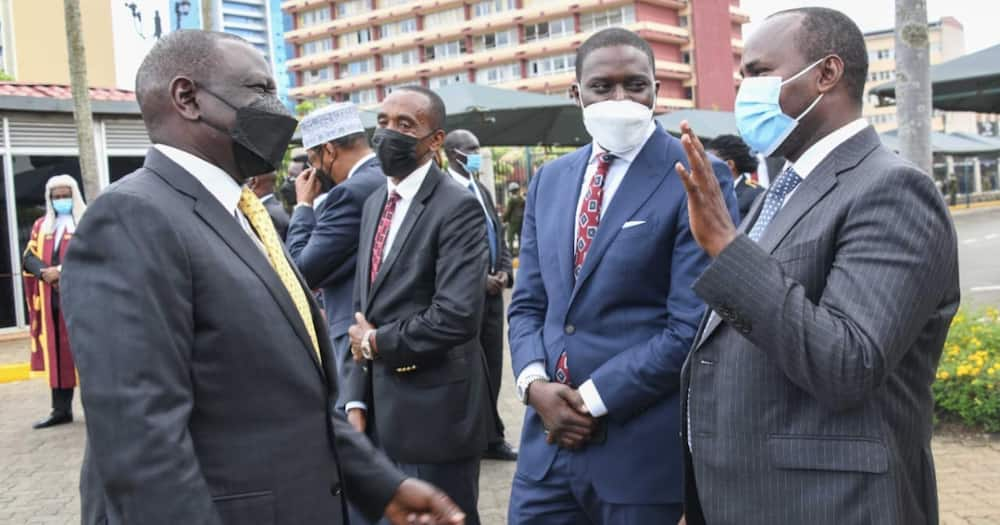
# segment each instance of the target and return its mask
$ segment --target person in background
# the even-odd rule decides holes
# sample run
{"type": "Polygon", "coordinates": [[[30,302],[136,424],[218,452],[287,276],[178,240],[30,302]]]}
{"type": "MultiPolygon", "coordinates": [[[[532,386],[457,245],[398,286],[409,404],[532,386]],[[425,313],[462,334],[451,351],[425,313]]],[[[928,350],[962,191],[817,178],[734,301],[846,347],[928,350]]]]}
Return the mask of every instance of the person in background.
{"type": "Polygon", "coordinates": [[[39,429],[73,422],[72,401],[77,380],[69,337],[60,305],[60,286],[63,261],[76,228],[86,208],[76,180],[68,175],[59,175],[48,179],[45,189],[46,214],[34,223],[28,244],[23,256],[24,280],[31,341],[31,370],[47,373],[52,394],[52,412],[48,417],[35,423],[34,428],[39,429]]]}
{"type": "Polygon", "coordinates": [[[308,158],[304,148],[294,148],[291,153],[291,161],[288,166],[286,176],[279,187],[277,192],[280,197],[286,212],[290,215],[293,213],[296,203],[296,191],[294,182],[300,173],[305,169],[308,162],[308,158]]]}
{"type": "Polygon", "coordinates": [[[517,453],[504,437],[504,425],[497,406],[503,371],[504,332],[504,305],[503,290],[513,286],[511,255],[504,242],[504,229],[499,220],[492,197],[485,187],[476,178],[481,164],[480,145],[477,137],[469,130],[452,130],[445,138],[444,148],[448,161],[448,171],[454,181],[475,195],[482,209],[486,224],[490,255],[489,273],[486,278],[486,297],[479,337],[485,354],[492,409],[489,417],[493,422],[487,447],[483,455],[484,459],[512,461],[517,460],[517,453]]]}
{"type": "Polygon", "coordinates": [[[738,135],[720,135],[705,145],[707,151],[725,162],[731,171],[735,181],[734,186],[741,218],[746,217],[754,201],[764,192],[764,188],[754,181],[752,175],[757,168],[758,164],[757,158],[751,154],[749,148],[738,135]]]}
{"type": "Polygon", "coordinates": [[[484,215],[477,198],[439,169],[433,159],[444,143],[445,106],[437,93],[417,85],[395,88],[382,102],[372,143],[386,178],[382,188],[369,197],[363,210],[355,292],[355,323],[349,328],[353,356],[362,364],[352,368],[347,387],[349,421],[358,429],[366,431],[403,471],[438,486],[462,508],[470,525],[479,525],[478,509],[480,457],[487,443],[489,400],[483,352],[478,336],[482,320],[489,255],[484,215]]]}
{"type": "MultiPolygon", "coordinates": [[[[680,143],[652,119],[658,90],[652,47],[637,34],[622,28],[607,28],[590,36],[576,49],[576,81],[571,92],[583,109],[584,125],[595,142],[543,166],[532,179],[525,210],[519,268],[509,312],[509,342],[519,398],[527,405],[518,462],[510,497],[509,525],[589,524],[600,525],[676,524],[682,509],[682,458],[679,438],[680,370],[704,312],[704,303],[695,296],[691,285],[710,260],[691,235],[685,191],[673,165],[684,156],[680,143]]],[[[728,193],[724,204],[737,213],[731,175],[724,164],[717,161],[715,174],[728,193]]]]}
{"type": "Polygon", "coordinates": [[[282,203],[275,193],[276,181],[277,177],[275,172],[249,178],[247,182],[247,187],[261,200],[268,212],[274,225],[274,226],[283,242],[286,240],[289,224],[289,216],[282,203]]]}
{"type": "Polygon", "coordinates": [[[509,248],[514,256],[517,256],[520,249],[520,240],[525,204],[525,200],[521,193],[520,185],[516,182],[511,182],[508,186],[508,196],[503,215],[503,221],[506,225],[507,243],[509,248]]]}
{"type": "Polygon", "coordinates": [[[682,139],[690,167],[678,167],[687,192],[692,235],[713,260],[692,288],[711,310],[685,363],[682,376],[687,523],[691,525],[852,524],[910,525],[938,523],[937,492],[931,443],[934,416],[932,386],[947,332],[960,300],[956,233],[948,209],[930,177],[886,148],[862,114],[869,58],[863,33],[848,16],[833,9],[808,7],[783,11],[766,18],[746,42],[741,65],[742,81],[734,104],[741,137],[754,149],[786,158],[787,164],[739,227],[727,215],[721,190],[707,165],[709,159],[689,124],[682,122],[682,139]]]}
{"type": "MultiPolygon", "coordinates": [[[[290,255],[310,288],[322,290],[322,297],[341,384],[346,380],[348,368],[354,365],[350,350],[348,331],[353,319],[353,295],[362,210],[365,201],[375,190],[384,188],[386,182],[378,160],[370,148],[356,105],[350,103],[337,103],[315,110],[299,123],[304,145],[307,149],[310,168],[298,175],[295,181],[297,203],[292,216],[287,245],[290,255]],[[325,186],[334,188],[325,193],[325,204],[318,210],[314,205],[325,186]]],[[[344,401],[341,396],[337,406],[343,411],[344,401]]]]}

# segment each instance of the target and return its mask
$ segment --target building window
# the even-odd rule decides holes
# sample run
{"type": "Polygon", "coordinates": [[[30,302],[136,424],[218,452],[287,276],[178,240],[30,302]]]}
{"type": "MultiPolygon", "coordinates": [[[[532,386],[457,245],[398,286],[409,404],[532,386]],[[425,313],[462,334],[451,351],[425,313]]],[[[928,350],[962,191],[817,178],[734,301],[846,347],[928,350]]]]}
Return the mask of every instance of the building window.
{"type": "Polygon", "coordinates": [[[889,59],[892,58],[893,52],[892,54],[893,49],[881,49],[876,51],[876,59],[879,60],[889,59]]]}
{"type": "Polygon", "coordinates": [[[417,27],[416,18],[411,18],[388,24],[383,24],[380,28],[380,38],[385,39],[395,37],[403,34],[415,32],[417,31],[417,27]]]}
{"type": "Polygon", "coordinates": [[[449,85],[467,83],[468,76],[463,72],[457,73],[429,78],[429,88],[437,88],[449,85]]]}
{"type": "Polygon", "coordinates": [[[517,40],[516,30],[510,30],[474,36],[474,49],[477,51],[482,51],[506,47],[515,44],[517,40]]]}
{"type": "Polygon", "coordinates": [[[371,9],[371,4],[370,0],[346,0],[337,3],[337,15],[339,18],[352,16],[361,14],[371,9]]]}
{"type": "Polygon", "coordinates": [[[358,31],[354,31],[340,35],[338,38],[339,48],[349,48],[358,46],[371,41],[371,31],[369,27],[358,31]]]}
{"type": "Polygon", "coordinates": [[[375,71],[375,63],[374,58],[370,58],[341,64],[340,78],[346,78],[366,74],[375,71]]]}
{"type": "Polygon", "coordinates": [[[404,68],[419,63],[419,54],[417,49],[410,49],[399,53],[386,54],[382,56],[382,70],[390,70],[404,68]]]}
{"type": "Polygon", "coordinates": [[[580,15],[581,31],[586,32],[596,31],[607,27],[616,26],[633,23],[635,21],[634,6],[630,5],[603,11],[584,13],[580,15]]]}
{"type": "Polygon", "coordinates": [[[692,59],[691,54],[689,51],[686,51],[682,52],[682,63],[687,64],[692,64],[692,59]]]}
{"type": "Polygon", "coordinates": [[[387,8],[407,3],[413,0],[378,0],[377,4],[379,9],[387,8]]]}
{"type": "Polygon", "coordinates": [[[516,9],[516,5],[515,0],[484,0],[474,4],[473,12],[475,17],[481,17],[516,9]]]}
{"type": "Polygon", "coordinates": [[[480,84],[490,85],[502,83],[522,78],[521,77],[521,67],[519,62],[515,62],[498,66],[479,69],[476,73],[476,82],[480,84]]]}
{"type": "Polygon", "coordinates": [[[333,49],[333,42],[332,38],[325,38],[317,40],[311,41],[305,43],[300,46],[300,56],[306,56],[326,52],[333,49]]]}
{"type": "Polygon", "coordinates": [[[324,67],[319,69],[307,70],[303,72],[303,81],[304,85],[310,85],[325,82],[331,80],[333,76],[333,72],[331,67],[324,67]]]}
{"type": "Polygon", "coordinates": [[[538,77],[559,74],[567,72],[574,71],[575,59],[575,54],[568,54],[546,57],[530,61],[528,67],[528,73],[529,77],[538,77]]]}
{"type": "Polygon", "coordinates": [[[575,26],[573,17],[558,19],[524,26],[524,36],[525,42],[555,38],[575,33],[575,26]]]}
{"type": "Polygon", "coordinates": [[[378,102],[376,89],[370,88],[349,93],[348,98],[350,102],[360,105],[374,104],[378,102]]]}
{"type": "Polygon", "coordinates": [[[389,85],[384,86],[384,92],[386,96],[391,93],[397,89],[402,87],[419,85],[419,81],[414,81],[406,82],[389,85]]]}
{"type": "Polygon", "coordinates": [[[436,28],[437,27],[461,22],[465,20],[465,12],[464,7],[458,7],[456,8],[430,13],[424,16],[424,28],[432,27],[436,28]]]}
{"type": "Polygon", "coordinates": [[[448,42],[425,47],[425,57],[426,61],[445,59],[459,56],[467,51],[464,40],[448,42]]]}
{"type": "Polygon", "coordinates": [[[682,15],[678,17],[678,26],[684,28],[688,27],[689,23],[689,19],[687,15],[682,15]]]}
{"type": "Polygon", "coordinates": [[[320,24],[330,20],[330,12],[329,7],[322,7],[322,8],[301,12],[299,15],[299,27],[308,27],[320,24]]]}

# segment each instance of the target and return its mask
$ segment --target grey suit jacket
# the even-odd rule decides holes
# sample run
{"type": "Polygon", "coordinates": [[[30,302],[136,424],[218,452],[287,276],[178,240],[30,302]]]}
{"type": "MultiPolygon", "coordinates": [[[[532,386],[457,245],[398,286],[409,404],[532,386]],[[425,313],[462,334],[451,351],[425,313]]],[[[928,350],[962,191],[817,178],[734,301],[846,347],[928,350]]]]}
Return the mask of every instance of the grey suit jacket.
{"type": "MultiPolygon", "coordinates": [[[[721,253],[695,284],[695,290],[722,319],[703,326],[682,372],[682,386],[690,392],[682,414],[690,417],[691,450],[686,450],[688,523],[731,524],[936,524],[938,517],[933,459],[930,448],[933,404],[931,387],[948,327],[959,303],[956,235],[948,210],[930,178],[882,146],[875,132],[868,127],[837,148],[807,177],[769,225],[758,245],[742,233],[721,253]]],[[[755,220],[765,199],[759,199],[740,229],[745,233],[755,220]]]]}
{"type": "Polygon", "coordinates": [[[369,517],[379,516],[404,477],[332,408],[336,395],[336,372],[327,332],[315,302],[309,302],[322,357],[318,358],[293,300],[265,256],[228,212],[196,179],[156,150],[150,149],[144,166],[104,192],[89,208],[63,264],[63,306],[79,372],[89,443],[80,482],[84,524],[272,524],[343,523],[345,492],[369,517]]]}

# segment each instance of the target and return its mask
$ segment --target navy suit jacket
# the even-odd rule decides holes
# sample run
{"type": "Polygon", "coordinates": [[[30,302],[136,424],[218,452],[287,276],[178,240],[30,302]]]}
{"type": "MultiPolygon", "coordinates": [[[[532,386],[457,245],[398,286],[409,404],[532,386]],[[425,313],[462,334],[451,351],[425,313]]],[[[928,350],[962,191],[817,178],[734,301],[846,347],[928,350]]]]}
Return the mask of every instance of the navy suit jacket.
{"type": "MultiPolygon", "coordinates": [[[[609,204],[578,279],[573,279],[573,243],[579,193],[592,146],[587,146],[541,167],[530,184],[522,230],[519,273],[509,311],[509,339],[515,376],[533,361],[543,361],[551,378],[558,357],[565,349],[574,388],[591,378],[607,408],[605,443],[592,443],[579,452],[593,476],[599,499],[619,504],[660,504],[682,502],[682,451],[679,439],[679,376],[705,308],[690,286],[710,262],[690,232],[685,189],[674,168],[675,162],[687,163],[681,144],[658,127],[631,164],[613,200],[609,204]],[[624,229],[626,221],[644,222],[624,229]]],[[[527,407],[517,473],[533,481],[545,478],[558,448],[545,442],[541,420],[531,407],[527,407]]],[[[731,175],[725,164],[717,161],[713,165],[732,215],[738,217],[731,175]]]]}
{"type": "Polygon", "coordinates": [[[355,270],[359,241],[362,211],[366,199],[377,189],[385,187],[386,179],[376,158],[372,158],[362,164],[350,178],[332,188],[318,210],[300,205],[295,209],[290,223],[286,245],[293,260],[311,288],[322,288],[325,309],[331,336],[336,337],[346,334],[353,317],[353,295],[355,270]]]}

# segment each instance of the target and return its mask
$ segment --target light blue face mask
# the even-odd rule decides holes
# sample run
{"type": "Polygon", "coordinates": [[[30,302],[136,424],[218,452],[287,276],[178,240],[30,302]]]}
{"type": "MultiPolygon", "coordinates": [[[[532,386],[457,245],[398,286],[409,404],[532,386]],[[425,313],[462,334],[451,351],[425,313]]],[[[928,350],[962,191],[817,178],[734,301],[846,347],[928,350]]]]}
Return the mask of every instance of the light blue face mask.
{"type": "Polygon", "coordinates": [[[69,198],[63,198],[59,199],[55,199],[52,201],[53,209],[57,215],[67,215],[71,213],[73,208],[73,199],[69,198]]]}
{"type": "Polygon", "coordinates": [[[825,56],[784,81],[779,76],[767,76],[744,78],[741,84],[735,102],[734,114],[740,135],[750,147],[765,156],[769,156],[776,151],[794,130],[801,119],[805,117],[818,103],[823,98],[822,93],[796,118],[792,118],[783,112],[780,106],[780,96],[782,86],[798,78],[825,60],[825,56]]]}
{"type": "Polygon", "coordinates": [[[478,172],[481,168],[481,157],[480,153],[468,154],[458,151],[456,152],[466,157],[466,161],[463,166],[467,172],[478,172]]]}

